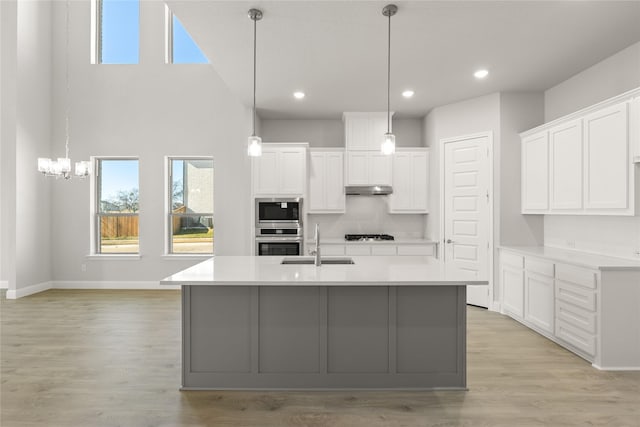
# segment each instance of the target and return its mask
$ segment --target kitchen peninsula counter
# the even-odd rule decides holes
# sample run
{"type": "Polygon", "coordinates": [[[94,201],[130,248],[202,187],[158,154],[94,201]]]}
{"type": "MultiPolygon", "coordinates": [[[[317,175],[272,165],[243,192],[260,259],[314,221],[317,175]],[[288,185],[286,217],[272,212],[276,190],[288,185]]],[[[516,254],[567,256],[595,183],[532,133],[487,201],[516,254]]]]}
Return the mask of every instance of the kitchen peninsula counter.
{"type": "Polygon", "coordinates": [[[466,285],[488,284],[467,272],[443,266],[431,257],[353,257],[354,265],[281,265],[282,257],[216,256],[165,279],[162,284],[182,285],[183,368],[182,389],[358,389],[362,388],[427,389],[466,389],[466,285]]]}

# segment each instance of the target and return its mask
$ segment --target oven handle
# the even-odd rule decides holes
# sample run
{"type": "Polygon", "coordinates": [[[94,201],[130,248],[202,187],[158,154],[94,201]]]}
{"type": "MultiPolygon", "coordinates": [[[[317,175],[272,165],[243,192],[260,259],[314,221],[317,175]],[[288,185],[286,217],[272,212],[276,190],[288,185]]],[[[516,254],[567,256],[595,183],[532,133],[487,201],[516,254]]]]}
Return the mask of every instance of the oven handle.
{"type": "Polygon", "coordinates": [[[303,237],[269,237],[259,236],[261,237],[256,237],[256,241],[259,242],[301,242],[303,241],[303,237]]]}

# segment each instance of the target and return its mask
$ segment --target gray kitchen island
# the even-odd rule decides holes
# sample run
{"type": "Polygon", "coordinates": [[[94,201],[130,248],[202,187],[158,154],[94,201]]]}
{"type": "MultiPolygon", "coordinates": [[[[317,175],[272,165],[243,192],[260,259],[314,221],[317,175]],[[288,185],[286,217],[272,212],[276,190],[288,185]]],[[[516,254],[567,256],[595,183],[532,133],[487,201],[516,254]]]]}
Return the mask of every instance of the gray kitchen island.
{"type": "Polygon", "coordinates": [[[216,256],[163,280],[163,284],[182,285],[182,389],[466,389],[466,285],[488,284],[468,272],[447,267],[430,257],[379,257],[373,256],[353,257],[354,265],[282,265],[283,257],[216,256]]]}

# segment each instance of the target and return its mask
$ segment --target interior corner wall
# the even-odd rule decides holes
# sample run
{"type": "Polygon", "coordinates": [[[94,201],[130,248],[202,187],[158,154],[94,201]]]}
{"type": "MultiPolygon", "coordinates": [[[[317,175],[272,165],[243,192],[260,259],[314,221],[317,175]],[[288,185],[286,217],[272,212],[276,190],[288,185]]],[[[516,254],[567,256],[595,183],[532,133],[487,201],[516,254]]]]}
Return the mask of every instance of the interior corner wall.
{"type": "Polygon", "coordinates": [[[0,195],[0,282],[11,290],[15,291],[16,276],[15,263],[15,254],[16,234],[15,230],[16,208],[15,178],[16,140],[16,86],[17,60],[17,0],[12,0],[0,1],[0,195]]]}
{"type": "Polygon", "coordinates": [[[500,143],[501,155],[500,163],[501,179],[499,183],[500,189],[500,201],[499,210],[501,214],[500,244],[507,245],[535,246],[543,245],[544,231],[543,217],[539,215],[521,215],[521,146],[519,133],[542,124],[544,120],[544,97],[542,92],[528,93],[515,93],[507,92],[500,94],[500,130],[501,139],[500,143]]]}
{"type": "Polygon", "coordinates": [[[50,232],[51,228],[50,187],[48,180],[36,172],[37,157],[49,156],[51,135],[51,47],[52,3],[47,1],[17,1],[17,47],[15,141],[15,190],[16,196],[15,207],[16,211],[15,228],[16,237],[15,252],[15,265],[16,271],[15,290],[9,289],[8,297],[19,297],[25,289],[34,286],[48,286],[52,277],[50,232]]]}
{"type": "MultiPolygon", "coordinates": [[[[166,237],[164,222],[165,213],[164,156],[214,156],[215,252],[220,255],[248,255],[250,251],[250,160],[246,153],[246,140],[251,131],[251,112],[227,87],[210,64],[164,64],[164,4],[160,2],[140,2],[140,63],[133,65],[93,65],[89,63],[90,2],[70,2],[70,39],[69,62],[70,90],[70,140],[72,161],[88,159],[92,156],[134,156],[139,158],[140,222],[140,258],[135,260],[86,259],[90,249],[90,189],[92,180],[61,182],[54,182],[52,186],[53,227],[52,237],[58,249],[52,252],[54,281],[105,281],[110,282],[157,281],[199,261],[168,260],[163,257],[166,237]]],[[[65,98],[63,90],[65,50],[64,2],[54,2],[54,95],[53,132],[56,150],[63,149],[65,98]]]]}
{"type": "MultiPolygon", "coordinates": [[[[640,86],[640,41],[545,91],[545,120],[549,121],[640,86]]],[[[548,246],[585,251],[606,255],[623,257],[637,260],[636,252],[640,251],[640,217],[601,216],[544,215],[544,243],[548,246]]],[[[640,168],[636,166],[636,174],[640,168]]]]}

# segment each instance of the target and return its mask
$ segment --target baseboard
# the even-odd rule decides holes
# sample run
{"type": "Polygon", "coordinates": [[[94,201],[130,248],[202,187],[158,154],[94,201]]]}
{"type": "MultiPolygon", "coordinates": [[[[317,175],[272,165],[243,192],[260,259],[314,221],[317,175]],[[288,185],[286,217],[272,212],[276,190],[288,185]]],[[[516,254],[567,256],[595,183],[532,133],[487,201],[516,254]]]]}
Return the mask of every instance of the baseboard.
{"type": "Polygon", "coordinates": [[[160,281],[54,281],[52,288],[55,289],[97,289],[142,290],[175,290],[180,289],[180,285],[160,285],[160,281]]]}
{"type": "Polygon", "coordinates": [[[0,281],[0,289],[8,289],[8,281],[0,281]]]}
{"type": "Polygon", "coordinates": [[[606,371],[640,371],[640,366],[628,367],[612,367],[602,366],[596,365],[595,363],[591,366],[599,370],[606,371]]]}
{"type": "Polygon", "coordinates": [[[503,314],[502,311],[501,303],[498,301],[494,301],[490,304],[489,311],[500,313],[503,314]]]}
{"type": "Polygon", "coordinates": [[[7,299],[16,299],[20,298],[51,289],[53,286],[53,282],[49,281],[32,285],[22,288],[8,290],[6,296],[7,299]]]}

